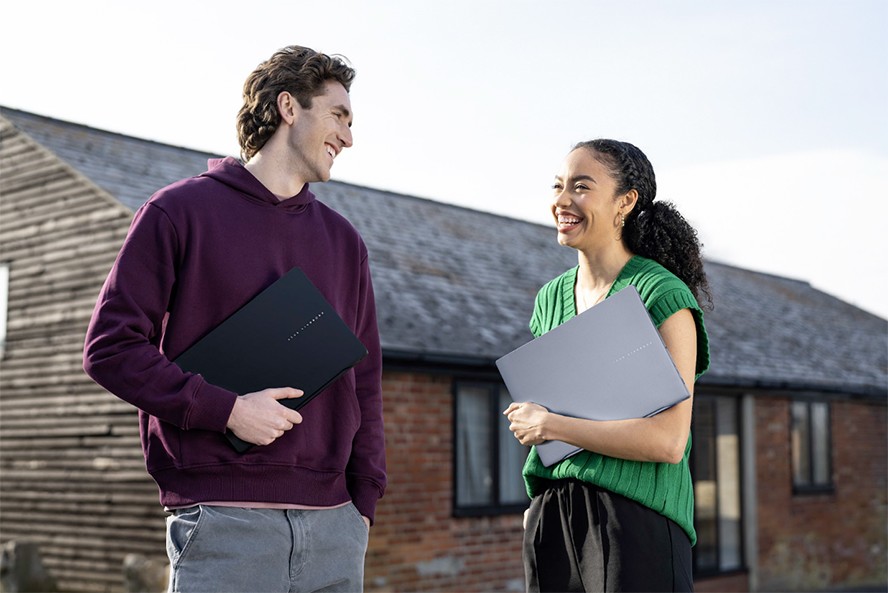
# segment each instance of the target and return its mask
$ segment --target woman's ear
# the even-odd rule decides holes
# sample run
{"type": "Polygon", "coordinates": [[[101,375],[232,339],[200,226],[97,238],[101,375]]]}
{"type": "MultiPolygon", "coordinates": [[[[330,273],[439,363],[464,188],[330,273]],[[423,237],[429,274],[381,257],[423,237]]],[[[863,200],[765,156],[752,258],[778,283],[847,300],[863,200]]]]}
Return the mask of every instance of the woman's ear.
{"type": "Polygon", "coordinates": [[[620,211],[624,216],[628,216],[632,211],[636,205],[638,200],[638,191],[634,188],[630,190],[620,198],[620,211]]]}

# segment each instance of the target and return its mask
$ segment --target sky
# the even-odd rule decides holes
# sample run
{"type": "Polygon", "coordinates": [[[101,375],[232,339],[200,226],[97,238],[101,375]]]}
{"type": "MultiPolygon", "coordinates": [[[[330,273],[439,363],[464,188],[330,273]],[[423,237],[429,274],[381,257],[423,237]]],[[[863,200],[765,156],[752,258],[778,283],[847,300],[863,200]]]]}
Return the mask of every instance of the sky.
{"type": "Polygon", "coordinates": [[[648,155],[657,173],[658,199],[672,201],[698,231],[706,259],[801,281],[888,319],[888,54],[888,3],[884,0],[339,0],[335,2],[158,0],[148,3],[95,0],[44,2],[7,2],[0,14],[6,24],[0,40],[0,104],[120,133],[220,154],[239,154],[234,123],[245,77],[276,50],[292,43],[347,57],[358,73],[351,90],[355,145],[338,156],[332,178],[549,225],[552,181],[564,156],[576,142],[604,136],[634,143],[648,155]]]}

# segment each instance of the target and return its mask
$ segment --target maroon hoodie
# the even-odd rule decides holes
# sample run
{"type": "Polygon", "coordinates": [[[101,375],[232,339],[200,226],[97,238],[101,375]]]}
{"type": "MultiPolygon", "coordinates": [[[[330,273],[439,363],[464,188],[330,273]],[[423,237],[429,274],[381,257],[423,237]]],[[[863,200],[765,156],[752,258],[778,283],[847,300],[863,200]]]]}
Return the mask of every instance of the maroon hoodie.
{"type": "Polygon", "coordinates": [[[352,500],[361,514],[371,518],[386,485],[381,389],[381,355],[367,249],[358,233],[346,219],[316,199],[306,185],[299,194],[281,202],[234,158],[210,161],[209,170],[198,177],[182,180],[159,191],[136,212],[128,235],[101,292],[87,332],[84,351],[84,370],[101,386],[139,409],[142,444],[148,470],[159,486],[162,505],[181,506],[210,500],[331,506],[352,500]],[[170,361],[295,265],[315,284],[367,348],[370,354],[301,411],[304,420],[269,446],[255,446],[243,455],[234,451],[223,434],[237,394],[205,382],[201,376],[184,372],[170,361]]]}

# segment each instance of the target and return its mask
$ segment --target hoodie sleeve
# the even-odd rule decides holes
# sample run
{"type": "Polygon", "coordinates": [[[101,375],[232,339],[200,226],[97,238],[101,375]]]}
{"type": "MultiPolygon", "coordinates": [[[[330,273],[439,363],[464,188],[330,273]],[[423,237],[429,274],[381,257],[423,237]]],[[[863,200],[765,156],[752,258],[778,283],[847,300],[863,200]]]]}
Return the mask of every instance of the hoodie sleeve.
{"type": "Polygon", "coordinates": [[[178,242],[174,226],[161,208],[149,201],[137,211],[123,245],[99,295],[85,338],[83,365],[85,372],[102,387],[145,412],[182,429],[200,429],[224,432],[237,395],[207,383],[200,376],[184,372],[164,356],[160,349],[164,318],[175,287],[178,242]]]}
{"type": "Polygon", "coordinates": [[[356,393],[361,412],[361,424],[354,438],[351,458],[346,469],[349,491],[356,508],[373,522],[377,503],[382,496],[386,486],[386,469],[381,380],[382,368],[381,349],[377,322],[375,302],[367,256],[365,254],[360,270],[359,307],[356,326],[356,334],[368,350],[368,356],[355,367],[356,393]]]}

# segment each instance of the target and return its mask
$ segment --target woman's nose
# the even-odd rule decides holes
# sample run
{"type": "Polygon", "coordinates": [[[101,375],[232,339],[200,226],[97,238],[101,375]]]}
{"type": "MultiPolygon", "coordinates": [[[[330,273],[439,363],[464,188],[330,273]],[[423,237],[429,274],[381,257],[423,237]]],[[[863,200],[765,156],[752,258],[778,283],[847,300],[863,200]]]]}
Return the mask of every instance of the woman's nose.
{"type": "Polygon", "coordinates": [[[553,201],[553,205],[560,208],[564,208],[570,206],[571,202],[570,198],[567,193],[563,189],[555,194],[553,201]]]}

